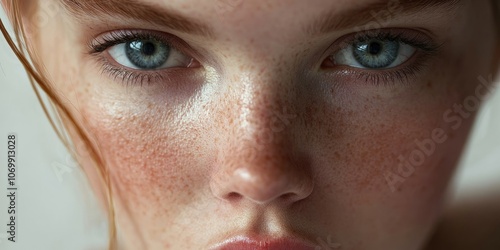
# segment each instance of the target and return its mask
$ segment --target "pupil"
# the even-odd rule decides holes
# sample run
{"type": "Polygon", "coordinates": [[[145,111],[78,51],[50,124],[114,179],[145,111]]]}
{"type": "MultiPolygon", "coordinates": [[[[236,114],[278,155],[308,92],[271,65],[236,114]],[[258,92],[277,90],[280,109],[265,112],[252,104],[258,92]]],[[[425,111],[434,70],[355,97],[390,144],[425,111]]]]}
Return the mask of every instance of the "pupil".
{"type": "Polygon", "coordinates": [[[374,43],[370,43],[369,48],[369,53],[373,55],[376,55],[380,53],[382,49],[382,47],[380,43],[372,42],[374,43]]]}
{"type": "Polygon", "coordinates": [[[142,53],[149,56],[154,54],[156,50],[156,48],[154,44],[150,42],[145,42],[147,43],[144,43],[141,49],[142,53]]]}

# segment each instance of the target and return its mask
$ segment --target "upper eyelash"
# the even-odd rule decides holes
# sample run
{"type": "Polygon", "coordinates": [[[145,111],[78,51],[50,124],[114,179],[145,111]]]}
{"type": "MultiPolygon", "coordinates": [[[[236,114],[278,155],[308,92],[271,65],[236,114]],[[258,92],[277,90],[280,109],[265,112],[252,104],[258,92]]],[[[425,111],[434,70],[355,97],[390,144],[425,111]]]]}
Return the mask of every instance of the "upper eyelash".
{"type": "Polygon", "coordinates": [[[371,39],[383,40],[398,41],[415,47],[426,52],[431,53],[438,51],[443,45],[441,42],[441,44],[435,43],[431,41],[422,34],[414,33],[410,34],[404,31],[377,31],[375,35],[371,35],[369,31],[356,33],[353,37],[347,39],[347,41],[344,40],[342,43],[346,45],[355,42],[371,39]]]}
{"type": "Polygon", "coordinates": [[[132,40],[149,39],[153,39],[167,43],[171,48],[177,49],[169,39],[164,36],[158,34],[153,32],[144,32],[132,31],[120,30],[118,31],[110,32],[98,39],[92,40],[88,42],[87,46],[89,50],[89,54],[93,54],[100,53],[104,51],[108,48],[115,45],[131,41],[132,40]]]}

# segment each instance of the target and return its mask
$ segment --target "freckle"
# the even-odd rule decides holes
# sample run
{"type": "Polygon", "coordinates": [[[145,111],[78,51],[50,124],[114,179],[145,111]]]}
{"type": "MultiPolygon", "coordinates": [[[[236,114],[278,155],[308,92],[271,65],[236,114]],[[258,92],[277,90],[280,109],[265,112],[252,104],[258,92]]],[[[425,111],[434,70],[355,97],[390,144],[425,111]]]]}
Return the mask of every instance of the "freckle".
{"type": "Polygon", "coordinates": [[[338,151],[336,151],[335,150],[334,155],[336,159],[340,159],[341,156],[340,155],[338,151]]]}
{"type": "Polygon", "coordinates": [[[428,87],[426,88],[432,88],[432,82],[430,81],[428,81],[426,86],[428,87]]]}
{"type": "Polygon", "coordinates": [[[327,130],[327,134],[328,136],[332,136],[333,135],[333,131],[331,127],[328,127],[327,130]]]}

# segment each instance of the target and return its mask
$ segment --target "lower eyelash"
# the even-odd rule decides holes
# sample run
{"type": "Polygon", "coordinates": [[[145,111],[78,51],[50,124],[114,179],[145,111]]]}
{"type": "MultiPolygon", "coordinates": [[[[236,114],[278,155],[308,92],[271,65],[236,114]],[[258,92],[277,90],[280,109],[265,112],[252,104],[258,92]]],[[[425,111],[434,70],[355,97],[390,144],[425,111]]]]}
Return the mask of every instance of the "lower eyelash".
{"type": "Polygon", "coordinates": [[[409,79],[419,73],[423,68],[425,64],[420,62],[416,62],[412,65],[404,68],[403,69],[390,71],[377,74],[373,74],[365,72],[361,72],[356,75],[356,78],[377,86],[386,86],[392,83],[399,82],[404,85],[408,85],[410,81],[409,79]]]}
{"type": "Polygon", "coordinates": [[[404,66],[401,68],[397,68],[382,70],[370,70],[350,67],[346,66],[341,69],[339,73],[340,76],[347,75],[358,81],[362,81],[375,86],[390,87],[395,86],[397,82],[399,86],[405,86],[410,85],[410,78],[415,77],[424,70],[432,59],[437,53],[425,51],[420,51],[418,55],[413,55],[414,58],[410,58],[406,63],[410,62],[410,65],[404,66]]]}
{"type": "Polygon", "coordinates": [[[121,67],[115,66],[111,63],[105,58],[100,57],[99,62],[101,65],[101,74],[107,73],[112,79],[116,81],[118,79],[126,85],[133,85],[133,86],[137,85],[142,87],[145,83],[147,84],[151,84],[155,82],[160,82],[165,80],[165,76],[158,72],[152,71],[148,72],[144,71],[139,72],[135,72],[129,69],[124,69],[121,67]]]}

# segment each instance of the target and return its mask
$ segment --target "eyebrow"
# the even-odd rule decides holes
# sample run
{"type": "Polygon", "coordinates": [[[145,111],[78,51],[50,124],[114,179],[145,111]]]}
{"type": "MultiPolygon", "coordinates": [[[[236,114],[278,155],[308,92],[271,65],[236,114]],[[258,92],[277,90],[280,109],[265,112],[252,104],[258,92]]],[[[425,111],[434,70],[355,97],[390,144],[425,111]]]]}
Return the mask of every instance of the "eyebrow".
{"type": "Polygon", "coordinates": [[[321,15],[322,16],[305,27],[305,32],[312,36],[333,31],[356,27],[361,31],[364,23],[366,28],[370,28],[369,23],[376,27],[372,28],[381,28],[385,25],[384,22],[393,19],[399,15],[417,13],[424,10],[434,8],[442,8],[446,10],[451,10],[459,6],[463,2],[460,0],[379,0],[362,7],[339,12],[338,10],[329,11],[321,15]]]}
{"type": "Polygon", "coordinates": [[[60,2],[66,10],[78,20],[88,20],[89,18],[96,17],[106,16],[114,18],[118,17],[128,19],[132,18],[137,20],[146,21],[153,24],[187,33],[209,37],[213,37],[213,31],[200,22],[186,18],[172,10],[162,7],[146,3],[142,3],[136,0],[60,0],[60,2]]]}

